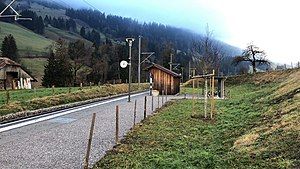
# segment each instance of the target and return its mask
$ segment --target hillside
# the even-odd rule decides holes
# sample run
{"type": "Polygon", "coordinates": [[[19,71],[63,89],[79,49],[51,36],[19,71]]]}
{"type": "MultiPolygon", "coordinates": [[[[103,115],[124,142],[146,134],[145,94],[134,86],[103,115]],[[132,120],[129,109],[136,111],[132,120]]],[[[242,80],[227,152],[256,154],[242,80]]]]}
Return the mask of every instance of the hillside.
{"type": "Polygon", "coordinates": [[[0,46],[5,36],[11,34],[15,37],[18,49],[19,49],[19,53],[21,56],[25,56],[30,55],[30,56],[35,55],[46,55],[46,48],[51,45],[54,41],[53,41],[42,36],[34,33],[33,32],[15,24],[6,23],[4,22],[0,22],[0,29],[1,27],[0,34],[0,46]]]}
{"type": "Polygon", "coordinates": [[[217,101],[217,111],[214,120],[204,119],[203,114],[203,101],[196,101],[196,110],[194,114],[192,109],[193,101],[187,100],[173,101],[166,107],[158,111],[156,115],[146,120],[142,125],[138,125],[122,140],[122,144],[118,145],[93,167],[96,168],[211,168],[300,168],[300,100],[300,69],[286,71],[262,73],[251,75],[246,75],[229,79],[230,98],[217,101]]]}

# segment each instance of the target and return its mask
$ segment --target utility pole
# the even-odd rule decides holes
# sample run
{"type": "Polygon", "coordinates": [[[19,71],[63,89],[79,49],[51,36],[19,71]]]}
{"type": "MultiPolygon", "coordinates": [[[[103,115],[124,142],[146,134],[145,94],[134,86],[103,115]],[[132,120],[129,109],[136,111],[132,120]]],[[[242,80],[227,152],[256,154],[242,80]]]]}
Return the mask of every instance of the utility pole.
{"type": "Polygon", "coordinates": [[[189,69],[188,67],[189,75],[189,80],[191,77],[191,62],[189,60],[189,69]]]}
{"type": "Polygon", "coordinates": [[[139,52],[138,56],[139,54],[138,59],[138,88],[140,88],[140,84],[141,76],[140,78],[141,74],[141,40],[142,36],[140,34],[139,36],[139,51],[137,52],[139,52]]]}
{"type": "Polygon", "coordinates": [[[128,102],[132,101],[131,100],[131,80],[132,82],[131,73],[131,65],[132,67],[131,60],[131,54],[132,56],[131,52],[132,44],[133,43],[135,39],[133,38],[126,38],[126,42],[128,42],[129,48],[129,64],[128,62],[129,68],[129,78],[128,93],[128,102]]]}
{"type": "Polygon", "coordinates": [[[172,64],[173,54],[171,52],[170,57],[170,61],[169,66],[170,64],[170,69],[172,72],[172,66],[173,62],[172,64]]]}

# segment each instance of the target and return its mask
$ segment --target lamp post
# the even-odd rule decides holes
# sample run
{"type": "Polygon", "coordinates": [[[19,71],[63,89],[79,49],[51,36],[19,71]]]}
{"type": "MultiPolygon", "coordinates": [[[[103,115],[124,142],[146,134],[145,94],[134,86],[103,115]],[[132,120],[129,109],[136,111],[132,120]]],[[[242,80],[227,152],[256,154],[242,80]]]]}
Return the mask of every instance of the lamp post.
{"type": "Polygon", "coordinates": [[[129,78],[128,93],[128,102],[132,101],[131,100],[131,79],[132,81],[131,76],[131,54],[132,56],[131,52],[132,44],[133,43],[135,39],[133,38],[126,38],[126,42],[128,43],[129,47],[129,64],[128,62],[129,68],[129,78]]]}

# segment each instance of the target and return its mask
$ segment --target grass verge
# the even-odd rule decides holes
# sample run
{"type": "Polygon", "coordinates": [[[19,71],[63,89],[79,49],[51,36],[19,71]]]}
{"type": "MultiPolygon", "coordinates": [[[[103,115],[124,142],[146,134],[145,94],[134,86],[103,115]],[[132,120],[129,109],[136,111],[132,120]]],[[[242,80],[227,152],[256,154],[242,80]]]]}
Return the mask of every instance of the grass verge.
{"type": "MultiPolygon", "coordinates": [[[[51,88],[40,89],[34,90],[24,90],[12,91],[10,94],[10,100],[8,104],[4,104],[6,97],[6,92],[4,91],[0,92],[0,117],[9,114],[24,111],[36,110],[39,109],[44,108],[71,103],[81,101],[103,97],[119,94],[126,93],[128,90],[128,85],[124,84],[119,84],[117,85],[108,85],[90,88],[88,87],[82,89],[76,88],[71,88],[71,92],[69,94],[69,88],[55,88],[54,93],[51,88]]],[[[138,87],[135,83],[132,87],[132,91],[139,91],[138,87]]],[[[141,90],[144,90],[148,88],[148,84],[141,84],[141,90]]]]}
{"type": "MultiPolygon", "coordinates": [[[[286,100],[275,104],[272,101],[271,95],[283,87],[291,88],[287,85],[281,85],[272,83],[256,85],[252,83],[248,83],[237,86],[231,86],[231,99],[217,101],[217,115],[214,121],[192,118],[192,100],[186,100],[176,101],[157,114],[151,117],[141,126],[135,127],[125,138],[120,145],[108,152],[106,156],[97,163],[93,168],[300,168],[300,153],[299,149],[300,145],[300,113],[299,108],[296,108],[299,103],[299,93],[294,93],[293,97],[286,98],[286,100]],[[277,112],[285,112],[281,114],[277,112]]],[[[196,104],[199,115],[203,113],[203,103],[199,101],[196,104]]]]}

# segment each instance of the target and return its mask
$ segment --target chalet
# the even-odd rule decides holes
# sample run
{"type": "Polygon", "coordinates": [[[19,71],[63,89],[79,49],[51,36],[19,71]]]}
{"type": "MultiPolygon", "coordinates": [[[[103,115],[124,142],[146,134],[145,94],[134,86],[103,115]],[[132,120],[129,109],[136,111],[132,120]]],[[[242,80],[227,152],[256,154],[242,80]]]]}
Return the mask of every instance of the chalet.
{"type": "Polygon", "coordinates": [[[31,86],[31,82],[37,82],[37,80],[29,74],[26,70],[22,69],[21,65],[8,58],[2,57],[0,57],[0,88],[3,89],[31,89],[32,85],[31,86]]]}
{"type": "Polygon", "coordinates": [[[166,94],[170,95],[174,95],[180,92],[180,83],[181,75],[176,73],[157,64],[152,64],[151,66],[146,69],[147,70],[149,71],[153,79],[153,90],[155,90],[159,91],[160,94],[163,94],[163,91],[167,93],[166,94]]]}

